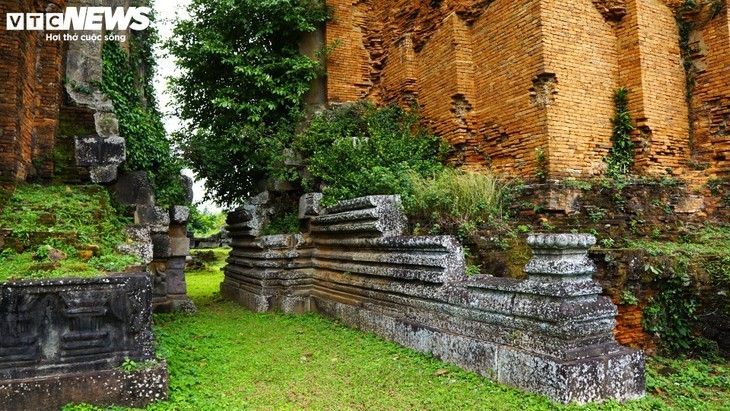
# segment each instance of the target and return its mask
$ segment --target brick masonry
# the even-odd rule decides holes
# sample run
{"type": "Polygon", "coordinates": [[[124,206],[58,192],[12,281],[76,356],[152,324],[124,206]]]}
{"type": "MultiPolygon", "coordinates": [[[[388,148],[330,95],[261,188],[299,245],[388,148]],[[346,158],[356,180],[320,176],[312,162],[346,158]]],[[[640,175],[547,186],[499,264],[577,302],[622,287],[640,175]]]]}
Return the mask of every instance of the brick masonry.
{"type": "Polygon", "coordinates": [[[419,102],[424,122],[456,148],[450,160],[466,168],[480,170],[488,167],[514,175],[534,177],[537,169],[536,148],[545,151],[548,178],[585,178],[602,174],[606,166],[604,158],[611,148],[613,90],[621,86],[629,88],[629,110],[635,124],[636,172],[647,175],[668,173],[704,178],[730,175],[730,139],[726,130],[730,111],[728,70],[730,59],[730,31],[727,1],[713,19],[707,19],[707,12],[689,17],[698,23],[692,38],[703,50],[694,60],[699,72],[691,104],[686,100],[686,81],[680,50],[680,36],[675,16],[680,2],[659,0],[481,0],[428,1],[424,0],[330,0],[335,16],[326,26],[326,43],[341,43],[328,58],[327,101],[335,104],[366,98],[379,104],[419,102]],[[696,164],[705,164],[698,176],[696,164]]]}
{"type": "Polygon", "coordinates": [[[48,177],[54,172],[52,162],[61,96],[63,69],[63,41],[45,41],[45,32],[15,31],[7,31],[5,14],[9,12],[36,12],[57,11],[65,9],[65,0],[38,1],[22,0],[0,0],[0,14],[3,18],[0,24],[0,185],[7,186],[33,175],[48,177]]]}

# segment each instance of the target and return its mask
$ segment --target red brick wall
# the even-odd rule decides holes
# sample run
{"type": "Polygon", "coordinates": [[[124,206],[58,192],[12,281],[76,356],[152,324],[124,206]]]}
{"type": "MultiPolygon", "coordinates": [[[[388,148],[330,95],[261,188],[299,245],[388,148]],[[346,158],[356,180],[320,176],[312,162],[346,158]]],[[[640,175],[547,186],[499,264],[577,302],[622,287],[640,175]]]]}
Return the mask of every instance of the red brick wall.
{"type": "Polygon", "coordinates": [[[480,126],[479,138],[484,153],[494,170],[515,175],[532,175],[537,166],[535,152],[536,148],[545,148],[547,144],[547,117],[546,104],[536,101],[533,81],[544,71],[543,44],[541,32],[541,0],[498,0],[490,5],[486,12],[474,23],[471,34],[475,66],[475,85],[477,96],[475,107],[480,126]]]}
{"type": "Polygon", "coordinates": [[[606,20],[591,0],[575,0],[568,2],[561,0],[545,0],[541,6],[542,36],[550,41],[544,41],[544,72],[555,74],[556,82],[552,104],[547,107],[548,163],[551,178],[577,177],[583,178],[602,174],[605,167],[603,160],[612,146],[610,139],[612,125],[609,119],[616,113],[612,96],[619,83],[618,46],[613,23],[606,20]]]}
{"type": "Polygon", "coordinates": [[[53,144],[58,120],[58,109],[61,97],[62,59],[63,45],[58,42],[45,42],[45,32],[7,31],[5,15],[9,12],[42,12],[48,10],[62,10],[65,6],[65,0],[45,1],[38,2],[29,0],[0,0],[0,14],[2,18],[0,29],[0,185],[11,185],[18,181],[24,180],[30,175],[37,173],[43,176],[49,176],[52,171],[53,144]]]}
{"type": "Polygon", "coordinates": [[[694,91],[692,109],[694,148],[697,162],[713,166],[710,171],[720,176],[730,176],[730,8],[726,5],[714,19],[702,18],[707,19],[707,23],[698,27],[691,37],[691,47],[699,52],[694,58],[697,71],[696,86],[694,91]]]}
{"type": "Polygon", "coordinates": [[[629,110],[637,128],[635,135],[637,146],[635,157],[637,170],[646,173],[664,173],[670,168],[674,174],[682,174],[689,159],[689,133],[688,110],[685,97],[685,76],[680,57],[678,29],[673,10],[660,0],[627,0],[628,13],[619,23],[620,85],[629,88],[629,110]]]}
{"type": "MultiPolygon", "coordinates": [[[[335,19],[327,25],[326,42],[342,41],[328,60],[328,102],[340,103],[366,98],[381,104],[417,100],[423,109],[423,120],[456,148],[450,161],[471,169],[487,168],[529,178],[537,173],[536,147],[545,151],[549,178],[588,177],[602,174],[611,144],[614,88],[628,87],[630,112],[636,124],[636,171],[642,174],[685,173],[691,155],[689,114],[675,13],[677,2],[660,0],[530,0],[502,1],[457,0],[437,2],[426,0],[330,0],[335,19]]],[[[715,171],[730,174],[730,140],[727,136],[728,111],[729,23],[726,6],[720,16],[702,30],[709,51],[704,58],[707,68],[698,79],[695,114],[696,152],[709,159],[715,171]]]]}

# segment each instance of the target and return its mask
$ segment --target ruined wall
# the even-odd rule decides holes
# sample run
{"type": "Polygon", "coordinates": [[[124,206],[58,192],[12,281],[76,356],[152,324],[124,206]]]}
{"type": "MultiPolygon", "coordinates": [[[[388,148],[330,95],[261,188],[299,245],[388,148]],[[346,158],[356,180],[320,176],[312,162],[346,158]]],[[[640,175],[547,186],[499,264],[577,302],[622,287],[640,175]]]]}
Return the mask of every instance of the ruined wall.
{"type": "MultiPolygon", "coordinates": [[[[479,121],[479,133],[475,138],[482,155],[487,157],[496,171],[514,170],[514,174],[528,174],[535,168],[535,149],[547,145],[546,104],[534,102],[531,93],[533,82],[541,72],[543,63],[542,56],[543,44],[540,38],[540,3],[535,0],[506,1],[500,0],[492,4],[485,14],[473,24],[472,31],[477,91],[475,108],[479,121]]],[[[473,161],[479,161],[472,156],[473,161]]]]}
{"type": "Polygon", "coordinates": [[[730,121],[730,9],[726,5],[716,16],[712,17],[707,10],[695,19],[701,22],[689,35],[689,46],[692,53],[692,66],[696,72],[695,87],[692,99],[691,115],[694,123],[693,138],[693,148],[696,160],[700,168],[711,166],[718,175],[730,176],[730,132],[728,128],[730,121]]]}
{"type": "Polygon", "coordinates": [[[157,360],[153,344],[151,303],[152,291],[149,275],[136,273],[89,279],[68,279],[10,282],[0,284],[0,411],[59,409],[71,402],[84,402],[99,405],[121,405],[144,407],[153,401],[167,399],[167,368],[164,362],[150,364],[147,370],[125,373],[117,368],[127,359],[143,363],[157,360]]]}
{"type": "Polygon", "coordinates": [[[692,156],[691,137],[693,128],[695,156],[713,167],[704,177],[726,172],[728,144],[725,130],[727,119],[728,14],[726,2],[722,2],[721,13],[695,33],[707,50],[703,55],[694,98],[692,124],[686,96],[687,88],[680,47],[680,35],[676,20],[679,2],[659,0],[580,0],[569,2],[554,0],[475,0],[429,1],[382,0],[328,1],[334,10],[334,21],[327,23],[325,43],[340,43],[328,59],[327,101],[335,104],[366,98],[380,104],[418,102],[424,123],[455,146],[449,161],[469,169],[490,168],[532,178],[537,174],[536,148],[545,152],[545,170],[549,178],[598,176],[606,169],[604,158],[611,148],[614,89],[621,87],[629,88],[629,109],[635,124],[636,171],[641,174],[686,174],[692,156]]]}
{"type": "Polygon", "coordinates": [[[228,226],[233,242],[220,293],[257,312],[280,311],[287,313],[315,312],[338,319],[344,324],[382,337],[457,365],[504,384],[540,394],[562,403],[600,401],[609,398],[622,401],[643,396],[645,387],[643,353],[617,345],[614,335],[616,308],[606,297],[600,296],[601,286],[590,278],[596,268],[587,256],[587,250],[596,240],[590,235],[533,235],[527,240],[534,253],[524,271],[528,278],[521,280],[480,275],[467,277],[463,249],[453,236],[403,236],[406,223],[398,196],[372,196],[343,201],[324,210],[320,205],[321,194],[306,194],[300,201],[299,216],[305,233],[257,237],[267,218],[268,199],[265,193],[229,215],[228,226]]]}
{"type": "Polygon", "coordinates": [[[58,112],[61,100],[63,47],[63,41],[46,41],[45,32],[19,31],[7,31],[5,16],[8,12],[53,12],[65,9],[65,0],[40,1],[20,0],[1,0],[0,5],[0,13],[3,17],[0,28],[0,185],[13,185],[16,181],[25,180],[29,175],[50,176],[52,172],[54,140],[58,122],[58,112]]]}
{"type": "Polygon", "coordinates": [[[544,50],[544,74],[540,75],[533,99],[534,104],[545,104],[547,113],[547,153],[548,167],[553,177],[581,177],[600,174],[604,167],[602,161],[611,147],[610,134],[610,118],[615,112],[612,94],[618,83],[618,49],[613,24],[605,18],[590,0],[578,0],[572,1],[551,0],[542,2],[541,10],[542,32],[545,39],[544,50]]]}
{"type": "Polygon", "coordinates": [[[668,167],[674,174],[681,174],[689,157],[689,135],[688,112],[685,96],[685,76],[680,57],[679,35],[673,10],[661,0],[627,0],[628,12],[619,24],[620,70],[620,85],[629,89],[629,111],[635,125],[634,140],[638,143],[635,155],[637,170],[652,173],[664,173],[668,167]]]}
{"type": "MultiPolygon", "coordinates": [[[[124,156],[92,161],[95,164],[77,164],[85,169],[77,169],[73,157],[77,136],[100,135],[104,144],[123,150],[123,140],[118,135],[116,120],[111,112],[113,108],[111,102],[93,85],[101,80],[103,41],[75,41],[71,42],[47,40],[46,34],[66,33],[55,31],[6,31],[6,13],[25,13],[64,12],[67,7],[98,6],[129,7],[129,0],[46,0],[42,1],[20,0],[1,0],[0,5],[1,24],[0,36],[0,186],[11,186],[30,177],[52,178],[60,168],[63,179],[70,182],[89,181],[107,183],[116,179],[116,170],[124,156]]],[[[129,37],[130,31],[117,33],[129,37]]],[[[85,32],[76,34],[103,34],[85,32]]]]}

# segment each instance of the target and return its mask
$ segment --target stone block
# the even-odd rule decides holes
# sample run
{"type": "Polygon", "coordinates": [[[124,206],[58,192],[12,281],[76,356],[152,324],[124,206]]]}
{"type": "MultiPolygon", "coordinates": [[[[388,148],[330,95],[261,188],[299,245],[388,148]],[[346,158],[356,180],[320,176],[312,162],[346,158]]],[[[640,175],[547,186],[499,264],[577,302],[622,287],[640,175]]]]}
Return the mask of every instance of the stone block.
{"type": "Polygon", "coordinates": [[[188,256],[182,257],[178,257],[175,256],[168,258],[166,264],[167,269],[174,270],[182,270],[184,271],[186,264],[186,257],[188,256]]]}
{"type": "Polygon", "coordinates": [[[126,173],[120,175],[117,182],[111,188],[116,202],[125,206],[133,206],[140,205],[153,206],[155,203],[155,194],[152,186],[145,171],[136,171],[138,172],[126,173]]]}
{"type": "Polygon", "coordinates": [[[183,270],[173,270],[168,267],[166,272],[167,276],[166,277],[167,291],[168,295],[186,295],[186,284],[184,272],[183,270]]]}
{"type": "Polygon", "coordinates": [[[190,215],[190,211],[188,207],[182,206],[171,206],[169,211],[170,213],[170,224],[183,225],[187,225],[190,215]]]}
{"type": "Polygon", "coordinates": [[[188,238],[187,235],[187,231],[186,226],[176,225],[172,225],[170,226],[169,235],[172,237],[183,237],[188,238]]]}
{"type": "Polygon", "coordinates": [[[75,153],[77,165],[83,167],[92,167],[114,165],[118,165],[122,163],[126,160],[126,149],[125,140],[119,136],[107,137],[102,137],[97,135],[75,137],[75,153]]]}
{"type": "Polygon", "coordinates": [[[188,237],[168,237],[170,245],[170,256],[185,256],[189,255],[189,250],[190,252],[189,245],[190,243],[188,237]]]}
{"type": "Polygon", "coordinates": [[[169,231],[170,219],[169,213],[164,208],[155,206],[140,205],[136,207],[134,216],[135,224],[149,226],[152,233],[166,233],[169,231]]]}
{"type": "Polygon", "coordinates": [[[138,257],[143,264],[149,264],[153,258],[153,249],[152,240],[149,227],[136,225],[126,227],[123,229],[125,236],[131,241],[117,246],[117,250],[121,253],[138,257]]]}
{"type": "Polygon", "coordinates": [[[646,390],[645,363],[644,352],[639,350],[631,350],[623,348],[618,352],[609,356],[606,364],[607,376],[604,397],[608,398],[612,398],[620,402],[639,399],[645,395],[646,390]]]}
{"type": "Polygon", "coordinates": [[[151,234],[149,226],[135,225],[131,226],[126,226],[123,230],[124,235],[131,240],[137,242],[151,242],[151,234]]]}
{"type": "Polygon", "coordinates": [[[170,257],[172,255],[171,244],[171,240],[169,236],[165,234],[152,234],[153,255],[154,259],[162,259],[170,257]]]}
{"type": "Polygon", "coordinates": [[[102,370],[114,370],[126,357],[141,362],[155,359],[151,328],[151,314],[150,307],[152,296],[150,278],[145,272],[86,279],[63,279],[1,283],[0,287],[3,303],[0,307],[0,329],[5,330],[0,336],[0,347],[12,347],[13,356],[0,356],[0,380],[3,385],[9,380],[47,378],[55,375],[94,372],[102,370]],[[22,324],[18,323],[17,318],[23,318],[22,324]]]}
{"type": "Polygon", "coordinates": [[[166,363],[162,361],[156,365],[142,370],[128,372],[114,369],[70,374],[59,374],[38,378],[0,381],[0,411],[58,410],[71,403],[84,403],[100,407],[122,406],[136,408],[145,408],[153,402],[168,400],[168,376],[166,363]]]}
{"type": "Polygon", "coordinates": [[[119,125],[117,117],[113,113],[107,112],[95,112],[94,115],[96,130],[97,134],[102,137],[119,137],[119,125]]]}
{"type": "Polygon", "coordinates": [[[406,225],[406,220],[402,210],[402,204],[399,196],[369,196],[349,200],[341,201],[337,204],[326,209],[325,214],[312,219],[312,231],[320,234],[339,235],[348,234],[354,237],[390,237],[402,235],[406,225]]]}
{"type": "Polygon", "coordinates": [[[117,178],[118,174],[118,165],[112,164],[113,165],[98,166],[94,166],[90,167],[90,178],[93,183],[98,184],[105,184],[114,182],[117,178]]]}
{"type": "Polygon", "coordinates": [[[311,217],[316,216],[321,214],[323,210],[320,203],[323,195],[320,193],[308,193],[301,196],[299,202],[299,218],[303,219],[307,217],[311,217]]]}
{"type": "Polygon", "coordinates": [[[138,257],[140,261],[144,264],[151,262],[153,258],[153,247],[151,243],[140,243],[136,242],[132,243],[121,244],[117,246],[117,250],[121,253],[127,255],[132,255],[138,257]]]}

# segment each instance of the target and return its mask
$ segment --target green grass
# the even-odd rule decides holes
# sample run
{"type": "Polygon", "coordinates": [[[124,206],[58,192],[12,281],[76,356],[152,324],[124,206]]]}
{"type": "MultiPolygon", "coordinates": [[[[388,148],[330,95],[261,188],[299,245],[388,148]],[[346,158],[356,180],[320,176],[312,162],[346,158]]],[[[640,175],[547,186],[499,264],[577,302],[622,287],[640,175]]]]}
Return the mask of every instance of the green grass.
{"type": "Polygon", "coordinates": [[[486,172],[482,173],[468,172],[449,168],[445,168],[429,178],[422,177],[415,173],[409,175],[413,186],[412,198],[406,204],[406,210],[409,215],[425,217],[437,220],[442,225],[449,222],[468,222],[483,223],[502,216],[502,202],[508,183],[493,174],[486,172]]]}
{"type": "MultiPolygon", "coordinates": [[[[643,400],[622,405],[611,402],[582,407],[557,405],[544,398],[495,384],[476,375],[382,340],[373,335],[349,329],[334,321],[314,315],[293,316],[276,314],[254,314],[230,302],[222,301],[216,292],[223,277],[219,269],[224,263],[220,262],[203,270],[187,274],[188,291],[200,311],[195,316],[175,315],[156,315],[155,335],[158,343],[158,353],[167,359],[170,373],[170,401],[150,405],[149,410],[331,409],[414,410],[615,410],[730,410],[730,372],[728,365],[686,360],[649,359],[648,367],[649,396],[643,400]]],[[[87,406],[75,406],[66,410],[95,410],[87,406]]],[[[223,257],[227,251],[216,250],[217,256],[223,257]]]]}
{"type": "Polygon", "coordinates": [[[670,241],[660,241],[636,240],[626,239],[627,247],[645,249],[649,254],[656,255],[675,255],[679,253],[691,255],[714,255],[723,256],[730,255],[730,225],[708,225],[697,231],[696,238],[686,239],[680,238],[678,242],[670,241]]]}
{"type": "Polygon", "coordinates": [[[125,241],[122,228],[132,222],[120,216],[111,205],[108,192],[100,186],[45,186],[29,184],[17,188],[0,213],[0,228],[12,230],[12,234],[5,241],[5,247],[0,253],[0,281],[68,277],[72,276],[83,277],[97,276],[109,271],[118,271],[135,262],[135,257],[116,254],[115,247],[125,241]],[[57,268],[52,270],[35,269],[49,262],[47,252],[50,247],[63,251],[68,258],[59,262],[57,268]],[[79,249],[89,245],[98,246],[98,253],[87,262],[79,258],[79,249]],[[42,241],[30,239],[38,233],[51,233],[54,237],[42,241]]]}

